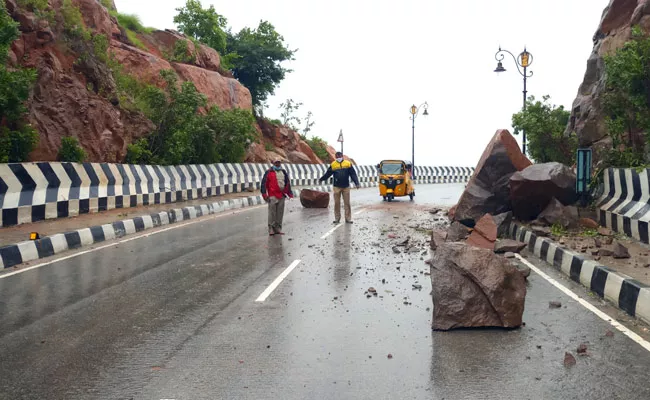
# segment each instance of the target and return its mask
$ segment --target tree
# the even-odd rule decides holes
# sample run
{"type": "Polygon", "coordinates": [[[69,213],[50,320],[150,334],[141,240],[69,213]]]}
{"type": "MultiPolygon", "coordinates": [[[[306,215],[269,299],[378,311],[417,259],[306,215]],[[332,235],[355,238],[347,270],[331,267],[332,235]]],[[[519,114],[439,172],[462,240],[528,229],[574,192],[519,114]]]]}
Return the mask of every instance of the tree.
{"type": "Polygon", "coordinates": [[[606,87],[603,104],[608,132],[612,138],[613,148],[607,156],[609,165],[621,167],[634,167],[643,165],[647,160],[645,154],[645,144],[650,138],[650,38],[646,37],[637,25],[632,30],[632,39],[614,54],[605,57],[606,87]]]}
{"type": "Polygon", "coordinates": [[[204,10],[200,0],[187,0],[185,7],[175,9],[179,14],[174,17],[174,23],[177,24],[179,31],[211,47],[217,51],[224,57],[227,53],[226,49],[227,43],[227,19],[223,16],[217,13],[213,5],[204,10]]]}
{"type": "Polygon", "coordinates": [[[565,110],[563,106],[558,107],[548,103],[550,96],[546,95],[541,102],[535,100],[534,96],[530,96],[526,102],[526,109],[513,115],[512,122],[515,135],[522,131],[526,131],[529,153],[534,160],[541,163],[554,161],[569,165],[574,165],[577,147],[577,138],[574,134],[566,136],[564,132],[570,116],[570,112],[565,110]]]}
{"type": "Polygon", "coordinates": [[[315,122],[312,120],[313,114],[311,111],[308,111],[306,118],[305,126],[303,130],[303,135],[306,137],[309,132],[310,132],[313,125],[315,125],[315,122]]]}
{"type": "Polygon", "coordinates": [[[260,104],[273,94],[276,87],[291,70],[283,67],[281,62],[294,60],[293,56],[297,50],[291,50],[285,45],[283,36],[276,32],[274,26],[266,21],[260,21],[257,29],[245,28],[235,35],[229,34],[227,47],[228,52],[236,54],[233,64],[232,72],[237,79],[250,90],[254,106],[260,104]]]}
{"type": "Polygon", "coordinates": [[[294,130],[299,129],[294,125],[294,121],[298,124],[302,123],[300,118],[295,115],[298,110],[303,104],[302,102],[296,102],[292,99],[287,99],[285,102],[281,103],[280,108],[282,110],[281,115],[282,121],[282,125],[289,127],[294,130]]]}
{"type": "Polygon", "coordinates": [[[4,1],[0,1],[0,162],[21,162],[27,160],[29,154],[38,142],[38,133],[26,122],[25,118],[27,111],[25,104],[29,97],[31,87],[37,76],[34,70],[21,68],[9,69],[7,63],[10,46],[19,36],[18,24],[9,15],[4,1]]]}

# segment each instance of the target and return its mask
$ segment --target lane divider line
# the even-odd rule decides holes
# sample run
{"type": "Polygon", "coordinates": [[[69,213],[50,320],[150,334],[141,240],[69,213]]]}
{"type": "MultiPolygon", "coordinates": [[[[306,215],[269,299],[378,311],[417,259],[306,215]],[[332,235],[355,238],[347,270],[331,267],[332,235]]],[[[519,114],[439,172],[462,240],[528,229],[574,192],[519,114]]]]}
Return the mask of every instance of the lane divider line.
{"type": "Polygon", "coordinates": [[[572,291],[542,271],[520,255],[516,253],[516,257],[528,267],[565,294],[605,321],[650,352],[650,343],[637,334],[618,322],[616,319],[611,317],[587,301],[581,298],[572,291]]]}
{"type": "Polygon", "coordinates": [[[295,268],[302,260],[296,260],[288,266],[260,295],[255,301],[258,302],[264,302],[268,297],[279,285],[295,268]]]}
{"type": "Polygon", "coordinates": [[[97,247],[52,260],[12,272],[0,275],[0,279],[4,279],[14,275],[20,274],[28,271],[55,263],[107,248],[142,238],[144,238],[175,229],[194,224],[208,221],[253,210],[265,207],[267,207],[265,204],[260,206],[250,207],[235,211],[231,213],[216,214],[212,215],[207,218],[199,218],[183,223],[172,225],[166,228],[140,235],[131,237],[97,247]]]}
{"type": "MultiPolygon", "coordinates": [[[[339,224],[338,224],[333,228],[326,232],[320,239],[322,240],[326,238],[336,231],[338,229],[344,225],[345,224],[341,223],[339,224]]],[[[354,215],[358,215],[365,211],[365,209],[362,209],[358,211],[354,213],[352,214],[354,215]]]]}

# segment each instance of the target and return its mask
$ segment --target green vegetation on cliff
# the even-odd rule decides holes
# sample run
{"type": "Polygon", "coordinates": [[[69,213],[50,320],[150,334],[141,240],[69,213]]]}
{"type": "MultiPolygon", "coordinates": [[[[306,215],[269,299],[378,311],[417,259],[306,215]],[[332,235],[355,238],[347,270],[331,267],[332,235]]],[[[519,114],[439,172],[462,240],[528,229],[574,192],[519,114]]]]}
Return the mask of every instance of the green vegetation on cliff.
{"type": "Polygon", "coordinates": [[[577,146],[577,137],[573,134],[567,137],[564,133],[571,113],[562,106],[556,106],[548,103],[550,96],[545,95],[542,101],[535,101],[535,96],[530,96],[526,103],[526,109],[512,115],[512,124],[515,135],[524,130],[527,136],[528,153],[537,163],[558,162],[571,166],[575,161],[577,146]]]}
{"type": "Polygon", "coordinates": [[[18,25],[8,14],[4,0],[0,2],[0,162],[18,162],[27,161],[29,154],[38,142],[38,134],[26,121],[27,108],[25,104],[29,97],[30,88],[37,76],[35,71],[30,69],[10,69],[7,65],[11,43],[19,37],[18,25]]]}
{"type": "Polygon", "coordinates": [[[605,159],[607,166],[622,167],[637,167],[644,166],[649,161],[646,151],[646,144],[650,138],[650,38],[638,27],[633,27],[632,32],[632,39],[613,55],[604,57],[606,76],[606,87],[603,104],[608,132],[612,140],[612,148],[608,150],[605,159]]]}
{"type": "Polygon", "coordinates": [[[276,87],[290,70],[283,67],[282,62],[292,60],[296,50],[291,50],[285,45],[283,36],[276,32],[274,26],[267,21],[261,21],[256,29],[245,28],[234,35],[227,25],[227,19],[216,12],[214,6],[204,9],[199,0],[187,0],[185,7],[177,9],[178,15],[173,19],[181,32],[211,47],[220,53],[224,68],[232,70],[234,77],[250,90],[254,106],[259,106],[273,93],[276,87]]]}
{"type": "Polygon", "coordinates": [[[205,164],[221,162],[243,162],[247,146],[255,139],[255,119],[250,111],[240,109],[222,110],[215,106],[205,110],[207,103],[205,96],[198,92],[193,83],[184,81],[179,87],[177,76],[174,71],[160,71],[167,84],[165,91],[149,85],[141,92],[140,97],[146,104],[146,114],[157,127],[148,137],[128,146],[127,163],[148,163],[168,165],[187,164],[205,164]],[[206,113],[198,113],[203,109],[206,113]]]}

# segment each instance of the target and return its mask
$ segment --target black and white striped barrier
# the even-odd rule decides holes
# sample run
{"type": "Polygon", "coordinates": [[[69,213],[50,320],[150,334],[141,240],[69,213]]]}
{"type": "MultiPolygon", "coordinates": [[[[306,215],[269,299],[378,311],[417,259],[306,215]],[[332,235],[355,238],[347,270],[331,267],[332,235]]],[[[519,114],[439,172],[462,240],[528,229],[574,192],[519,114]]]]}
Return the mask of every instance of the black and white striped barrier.
{"type": "Polygon", "coordinates": [[[588,260],[577,254],[560,247],[552,241],[546,238],[539,237],[529,230],[515,223],[510,223],[510,234],[512,238],[527,244],[529,251],[563,273],[572,280],[581,284],[601,297],[611,302],[620,309],[650,324],[650,287],[634,279],[592,260],[588,260]]]}
{"type": "MultiPolygon", "coordinates": [[[[70,217],[88,213],[153,204],[164,204],[196,199],[259,188],[264,173],[270,166],[266,164],[224,164],[163,166],[87,163],[70,163],[44,162],[31,163],[0,164],[0,227],[28,223],[48,219],[70,217]]],[[[416,167],[416,183],[452,183],[467,182],[474,168],[448,167],[416,167]]],[[[289,172],[294,186],[318,185],[318,179],[326,172],[327,165],[301,164],[289,164],[285,166],[289,172]]],[[[377,171],[375,166],[355,166],[361,183],[377,182],[377,171]]]]}
{"type": "Polygon", "coordinates": [[[650,218],[650,173],[648,169],[639,171],[632,169],[618,169],[612,168],[605,171],[602,196],[598,199],[597,204],[600,224],[609,228],[616,232],[625,234],[648,245],[650,236],[649,226],[650,218]]]}

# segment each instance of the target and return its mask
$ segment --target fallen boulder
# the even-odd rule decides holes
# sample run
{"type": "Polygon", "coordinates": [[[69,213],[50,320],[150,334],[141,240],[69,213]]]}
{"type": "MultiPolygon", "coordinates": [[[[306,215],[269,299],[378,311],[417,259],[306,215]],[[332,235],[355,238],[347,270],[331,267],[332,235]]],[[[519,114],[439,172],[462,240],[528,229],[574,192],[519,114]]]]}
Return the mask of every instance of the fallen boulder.
{"type": "Polygon", "coordinates": [[[510,224],[512,221],[512,217],[513,215],[511,211],[507,211],[509,212],[502,213],[495,216],[493,218],[497,227],[497,237],[509,237],[509,232],[510,224]]]}
{"type": "Polygon", "coordinates": [[[522,251],[528,244],[517,241],[508,239],[500,239],[495,243],[494,248],[494,253],[506,253],[510,252],[513,253],[518,253],[522,251]]]}
{"type": "Polygon", "coordinates": [[[470,233],[468,228],[459,222],[456,221],[451,224],[447,231],[447,236],[446,241],[451,242],[457,242],[465,240],[469,235],[470,233]]]}
{"type": "Polygon", "coordinates": [[[579,216],[577,208],[574,206],[566,206],[553,197],[548,205],[537,218],[538,221],[549,225],[553,225],[558,224],[565,228],[573,228],[577,226],[579,216]]]}
{"type": "Polygon", "coordinates": [[[536,164],[512,175],[510,179],[510,199],[514,216],[520,220],[527,221],[536,219],[550,203],[554,197],[564,205],[573,205],[578,198],[575,191],[576,181],[576,175],[571,169],[557,162],[551,162],[542,164],[536,164]]]}
{"type": "Polygon", "coordinates": [[[433,230],[430,245],[431,250],[435,250],[443,243],[447,240],[448,233],[446,231],[440,230],[433,230]]]}
{"type": "Polygon", "coordinates": [[[487,213],[495,215],[511,210],[509,180],[515,172],[523,170],[532,164],[522,153],[516,140],[507,130],[502,129],[497,131],[483,153],[464,191],[455,207],[450,210],[450,216],[453,220],[461,222],[468,226],[472,227],[478,219],[487,213]]]}
{"type": "Polygon", "coordinates": [[[627,248],[620,243],[618,241],[614,246],[613,253],[613,257],[616,259],[624,259],[631,258],[631,256],[627,248]]]}
{"type": "Polygon", "coordinates": [[[308,208],[328,208],[330,199],[329,193],[313,190],[307,189],[303,189],[300,193],[300,201],[303,207],[308,208]]]}
{"type": "Polygon", "coordinates": [[[496,255],[493,251],[469,246],[463,243],[452,243],[446,242],[439,247],[431,263],[431,275],[433,303],[434,304],[432,326],[434,330],[448,330],[458,328],[483,327],[494,327],[515,328],[521,326],[526,292],[526,284],[524,276],[506,258],[496,255]]]}

